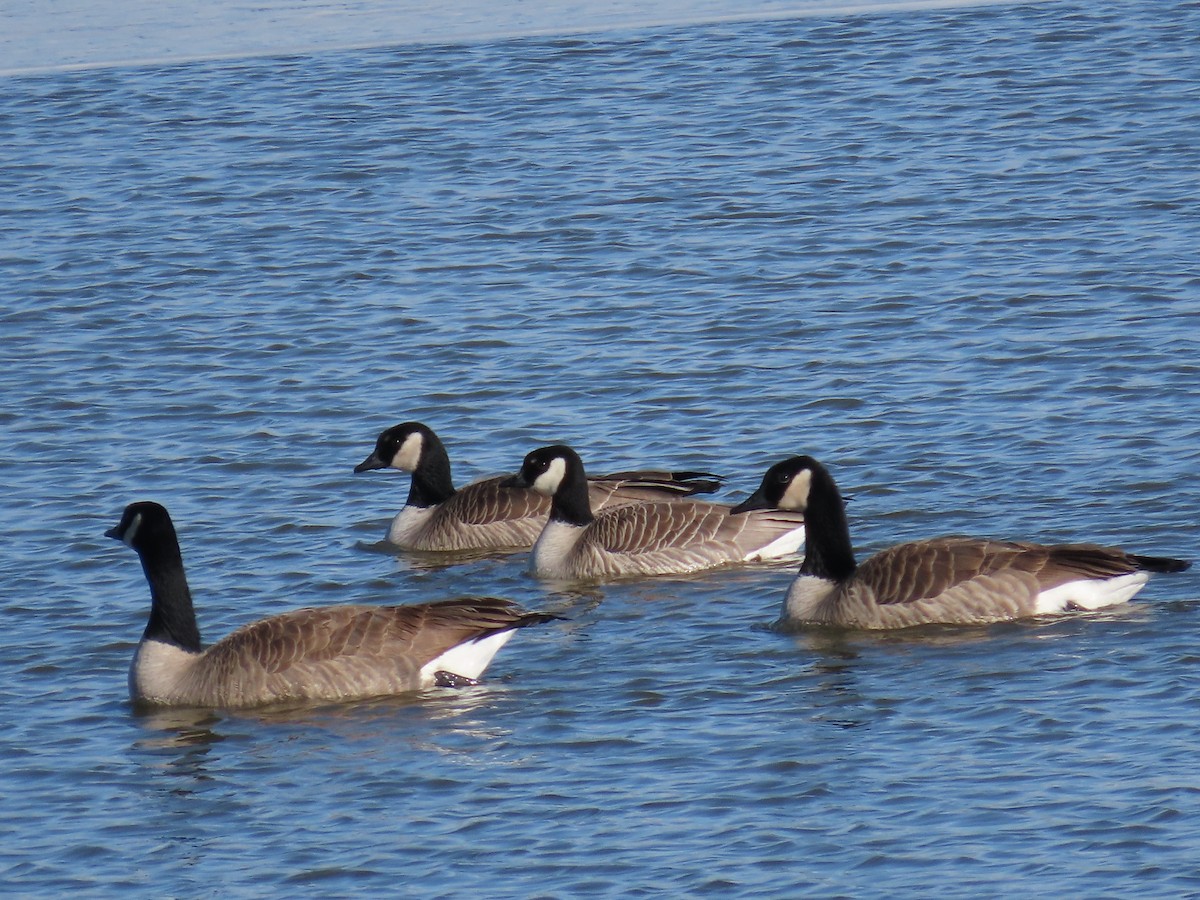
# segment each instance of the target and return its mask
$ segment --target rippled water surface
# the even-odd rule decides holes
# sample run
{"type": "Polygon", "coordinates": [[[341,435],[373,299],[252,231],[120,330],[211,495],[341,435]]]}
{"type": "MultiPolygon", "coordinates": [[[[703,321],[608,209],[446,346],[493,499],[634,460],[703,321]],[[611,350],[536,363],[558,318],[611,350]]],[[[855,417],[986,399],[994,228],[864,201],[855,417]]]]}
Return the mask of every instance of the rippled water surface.
{"type": "Polygon", "coordinates": [[[1193,2],[1046,3],[781,20],[7,77],[0,98],[0,421],[4,422],[0,780],[0,883],[10,895],[314,896],[410,892],[415,896],[731,895],[1176,896],[1200,893],[1200,676],[1198,574],[1158,578],[1126,609],[1054,621],[876,635],[771,630],[792,566],[562,591],[531,580],[519,555],[445,566],[382,551],[378,543],[408,486],[400,473],[350,474],[386,425],[423,419],[448,441],[459,481],[510,469],[540,443],[570,441],[596,470],[661,464],[728,473],[731,501],[752,489],[768,464],[798,451],[824,459],[845,487],[859,551],[942,532],[1117,543],[1145,552],[1197,557],[1200,443],[1200,223],[1195,198],[1200,146],[1200,8],[1193,2]],[[505,596],[568,617],[513,639],[478,687],[344,706],[253,712],[134,713],[126,700],[126,668],[146,618],[147,591],[135,556],[103,535],[129,500],[157,498],[175,514],[205,637],[298,605],[409,602],[474,593],[505,596]]]}

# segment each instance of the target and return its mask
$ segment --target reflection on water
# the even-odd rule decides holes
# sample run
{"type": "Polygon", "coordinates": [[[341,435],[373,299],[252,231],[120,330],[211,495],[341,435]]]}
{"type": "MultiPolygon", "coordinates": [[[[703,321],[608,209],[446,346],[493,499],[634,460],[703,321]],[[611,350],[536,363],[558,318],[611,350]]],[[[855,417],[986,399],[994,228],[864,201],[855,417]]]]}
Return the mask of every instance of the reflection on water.
{"type": "Polygon", "coordinates": [[[400,569],[410,568],[416,570],[440,570],[473,562],[489,560],[496,561],[503,560],[514,555],[528,553],[524,550],[503,551],[497,550],[426,551],[402,549],[387,541],[368,542],[359,540],[354,546],[358,550],[371,553],[388,555],[396,558],[400,569]]]}
{"type": "Polygon", "coordinates": [[[215,728],[223,719],[210,710],[186,709],[158,709],[133,712],[133,717],[138,726],[149,734],[134,740],[131,747],[135,759],[150,762],[151,767],[173,778],[168,789],[172,794],[183,795],[199,790],[203,783],[212,779],[206,763],[215,745],[228,739],[215,728]]]}
{"type": "Polygon", "coordinates": [[[221,722],[223,718],[213,710],[196,708],[177,708],[135,707],[132,713],[135,722],[145,730],[154,734],[138,741],[134,746],[145,749],[156,749],[164,747],[186,747],[197,744],[203,745],[226,739],[213,731],[213,726],[221,722]]]}
{"type": "MultiPolygon", "coordinates": [[[[224,740],[237,740],[262,728],[277,728],[286,733],[324,732],[328,738],[350,741],[377,739],[380,727],[423,725],[432,733],[444,736],[448,732],[487,741],[502,734],[471,717],[494,704],[503,687],[479,685],[460,688],[437,688],[406,694],[343,703],[301,702],[233,710],[216,710],[201,708],[142,708],[133,710],[133,721],[148,734],[134,742],[133,749],[145,751],[181,750],[180,760],[199,758],[224,740]]],[[[445,749],[431,744],[426,749],[445,749]]]]}
{"type": "Polygon", "coordinates": [[[901,629],[885,630],[860,629],[790,622],[774,624],[771,629],[793,637],[798,645],[822,654],[857,656],[856,647],[866,643],[895,647],[918,646],[955,646],[1010,637],[1022,639],[1049,639],[1061,634],[1076,632],[1092,623],[1146,621],[1153,617],[1155,609],[1170,609],[1171,603],[1134,602],[1092,610],[976,625],[923,624],[901,629]]]}

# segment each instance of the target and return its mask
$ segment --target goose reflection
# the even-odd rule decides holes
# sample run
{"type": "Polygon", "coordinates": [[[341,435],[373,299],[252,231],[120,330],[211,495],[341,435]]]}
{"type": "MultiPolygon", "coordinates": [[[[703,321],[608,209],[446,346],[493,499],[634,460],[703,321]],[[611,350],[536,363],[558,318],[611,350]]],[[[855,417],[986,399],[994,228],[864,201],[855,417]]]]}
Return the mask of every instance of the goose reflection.
{"type": "Polygon", "coordinates": [[[448,691],[433,690],[340,703],[297,703],[231,710],[199,708],[136,708],[133,717],[144,733],[133,742],[132,750],[166,758],[163,767],[177,774],[206,777],[205,762],[213,760],[213,751],[224,742],[256,741],[274,732],[298,733],[313,741],[376,742],[385,731],[417,750],[446,752],[442,741],[466,739],[488,743],[507,736],[509,730],[496,726],[493,710],[508,692],[500,681],[448,691]]]}

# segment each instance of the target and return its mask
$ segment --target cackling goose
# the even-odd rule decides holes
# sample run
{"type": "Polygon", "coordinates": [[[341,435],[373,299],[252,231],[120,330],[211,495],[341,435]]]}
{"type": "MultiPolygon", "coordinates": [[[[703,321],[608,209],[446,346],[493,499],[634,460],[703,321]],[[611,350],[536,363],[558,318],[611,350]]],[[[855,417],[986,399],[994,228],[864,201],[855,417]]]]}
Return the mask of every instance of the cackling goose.
{"type": "Polygon", "coordinates": [[[532,550],[531,570],[540,577],[569,580],[590,580],[620,577],[686,573],[728,564],[767,560],[795,553],[804,540],[804,517],[797,513],[767,510],[748,517],[731,517],[729,506],[696,500],[640,503],[592,511],[583,462],[569,446],[557,445],[537,449],[526,456],[521,470],[505,484],[532,489],[552,498],[550,515],[532,550]]]}
{"type": "Polygon", "coordinates": [[[153,501],[129,504],[117,526],[105,533],[128,544],[139,555],[151,592],[151,614],[130,668],[129,685],[133,701],[157,705],[235,707],[304,700],[348,700],[414,691],[436,685],[472,684],[517,629],[555,618],[542,613],[525,613],[509,600],[467,598],[409,606],[344,605],[296,610],[250,623],[203,650],[175,530],[166,509],[153,501]]]}
{"type": "Polygon", "coordinates": [[[767,508],[800,511],[806,516],[808,530],[804,560],[784,602],[780,625],[816,623],[871,629],[895,628],[925,624],[977,624],[1084,609],[1094,609],[1127,601],[1144,586],[1151,572],[1181,572],[1191,566],[1188,561],[1131,554],[1122,550],[1089,544],[1050,545],[957,537],[943,537],[895,545],[856,565],[842,498],[826,467],[810,457],[800,455],[770,467],[757,491],[734,509],[735,514],[767,508]]]}

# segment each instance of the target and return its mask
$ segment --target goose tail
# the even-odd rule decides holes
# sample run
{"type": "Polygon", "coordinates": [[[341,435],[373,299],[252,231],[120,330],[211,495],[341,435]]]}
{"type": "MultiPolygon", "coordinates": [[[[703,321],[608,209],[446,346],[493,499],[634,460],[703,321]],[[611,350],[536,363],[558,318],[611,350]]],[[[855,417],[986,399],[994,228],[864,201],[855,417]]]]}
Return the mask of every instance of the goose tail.
{"type": "Polygon", "coordinates": [[[1140,569],[1155,573],[1173,573],[1185,571],[1191,567],[1191,561],[1167,557],[1159,557],[1139,555],[1131,555],[1131,559],[1135,562],[1140,569]]]}
{"type": "Polygon", "coordinates": [[[598,480],[607,481],[625,482],[627,487],[642,487],[685,496],[713,493],[722,488],[726,476],[700,471],[675,471],[639,470],[617,472],[598,476],[598,480]]]}
{"type": "Polygon", "coordinates": [[[522,615],[508,623],[483,632],[471,639],[472,643],[498,634],[514,631],[518,629],[542,624],[553,621],[565,621],[564,617],[544,612],[529,612],[522,615]]]}
{"type": "MultiPolygon", "coordinates": [[[[477,633],[447,650],[423,666],[421,672],[423,683],[444,686],[460,686],[474,684],[498,652],[512,637],[518,629],[532,626],[562,618],[552,614],[541,612],[524,612],[490,628],[482,629],[477,633]]],[[[515,605],[508,601],[489,600],[502,609],[513,609],[515,605]]]]}

